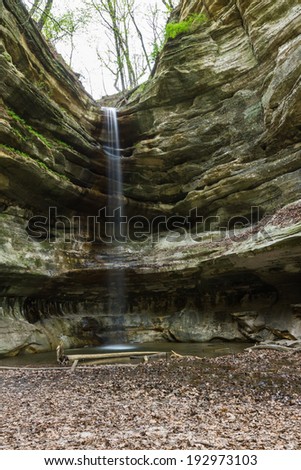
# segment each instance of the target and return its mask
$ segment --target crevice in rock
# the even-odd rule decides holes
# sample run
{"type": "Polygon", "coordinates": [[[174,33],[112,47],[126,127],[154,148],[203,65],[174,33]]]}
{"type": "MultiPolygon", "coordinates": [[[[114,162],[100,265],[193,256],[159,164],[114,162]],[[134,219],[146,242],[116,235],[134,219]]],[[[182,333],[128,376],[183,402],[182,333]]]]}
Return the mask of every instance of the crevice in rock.
{"type": "Polygon", "coordinates": [[[253,42],[249,31],[249,27],[240,5],[240,0],[235,0],[235,4],[237,12],[238,12],[242,27],[248,40],[249,45],[253,55],[258,65],[259,63],[259,59],[253,42]]]}

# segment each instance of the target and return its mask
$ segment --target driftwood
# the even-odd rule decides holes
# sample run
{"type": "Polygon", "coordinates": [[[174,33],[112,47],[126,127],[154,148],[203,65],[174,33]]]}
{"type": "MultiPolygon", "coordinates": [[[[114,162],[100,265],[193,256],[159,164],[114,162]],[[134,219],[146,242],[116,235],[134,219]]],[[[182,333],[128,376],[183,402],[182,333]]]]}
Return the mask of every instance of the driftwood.
{"type": "Polygon", "coordinates": [[[110,358],[104,359],[98,359],[85,361],[85,365],[91,365],[112,364],[117,365],[116,360],[123,360],[122,364],[125,364],[132,365],[142,361],[145,363],[154,361],[160,359],[164,359],[168,360],[169,355],[171,354],[168,352],[163,352],[159,353],[155,353],[151,355],[150,354],[141,356],[132,355],[132,354],[125,357],[110,358]]]}
{"type": "MultiPolygon", "coordinates": [[[[73,362],[71,369],[72,373],[80,360],[98,359],[100,360],[107,359],[133,357],[141,356],[145,358],[148,356],[153,356],[161,354],[157,351],[139,351],[135,352],[130,351],[126,352],[112,353],[87,354],[68,355],[68,360],[73,362]]],[[[145,363],[148,359],[144,359],[145,363]]]]}
{"type": "Polygon", "coordinates": [[[177,353],[173,350],[171,350],[171,354],[176,357],[182,358],[186,357],[182,355],[178,353],[177,353]]]}
{"type": "Polygon", "coordinates": [[[125,357],[140,356],[157,355],[161,353],[158,351],[129,351],[127,352],[103,353],[93,354],[71,354],[67,356],[70,361],[82,360],[89,359],[99,359],[116,358],[125,357]]]}
{"type": "Polygon", "coordinates": [[[67,369],[63,369],[60,367],[42,367],[38,366],[34,367],[21,366],[0,366],[0,370],[14,370],[31,371],[35,371],[39,370],[40,371],[59,371],[63,372],[67,369]]]}
{"type": "Polygon", "coordinates": [[[255,345],[249,348],[246,349],[249,351],[251,351],[257,349],[265,349],[274,350],[282,352],[289,352],[292,354],[301,351],[301,347],[295,348],[290,347],[288,346],[273,344],[257,344],[259,345],[255,345]]]}
{"type": "Polygon", "coordinates": [[[69,361],[68,356],[67,357],[64,353],[64,348],[62,343],[61,343],[57,346],[56,350],[57,360],[58,364],[65,366],[68,365],[69,361]]]}
{"type": "Polygon", "coordinates": [[[182,355],[178,353],[177,353],[173,350],[171,350],[171,352],[172,356],[180,358],[189,358],[198,359],[202,359],[201,357],[193,355],[182,355]]]}
{"type": "Polygon", "coordinates": [[[71,370],[72,373],[75,369],[79,361],[80,360],[75,360],[72,365],[71,370]]]}

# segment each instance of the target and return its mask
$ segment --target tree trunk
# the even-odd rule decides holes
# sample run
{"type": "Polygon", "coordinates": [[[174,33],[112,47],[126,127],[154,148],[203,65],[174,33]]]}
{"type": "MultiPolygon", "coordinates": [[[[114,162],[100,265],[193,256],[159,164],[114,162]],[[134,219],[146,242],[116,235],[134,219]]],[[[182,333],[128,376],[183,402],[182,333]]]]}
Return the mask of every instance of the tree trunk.
{"type": "Polygon", "coordinates": [[[170,10],[174,9],[174,4],[173,6],[172,0],[162,0],[163,4],[165,5],[167,9],[172,9],[170,10]]]}
{"type": "Polygon", "coordinates": [[[41,31],[43,27],[48,18],[52,8],[53,2],[53,0],[47,0],[46,6],[45,7],[38,22],[38,27],[41,31]]]}
{"type": "Polygon", "coordinates": [[[130,52],[128,38],[128,32],[129,32],[127,23],[126,22],[126,18],[123,18],[123,34],[121,30],[120,33],[120,39],[121,45],[125,59],[127,68],[127,73],[129,81],[129,87],[131,88],[136,85],[136,77],[132,63],[130,56],[130,52]]]}
{"type": "Polygon", "coordinates": [[[133,12],[131,11],[129,11],[130,16],[136,30],[141,43],[142,48],[146,61],[149,70],[151,73],[152,68],[150,62],[149,57],[146,50],[144,42],[143,36],[138,26],[133,12]]]}
{"type": "Polygon", "coordinates": [[[35,0],[30,10],[29,9],[29,14],[31,18],[34,14],[35,14],[39,7],[41,0],[35,0]]]}

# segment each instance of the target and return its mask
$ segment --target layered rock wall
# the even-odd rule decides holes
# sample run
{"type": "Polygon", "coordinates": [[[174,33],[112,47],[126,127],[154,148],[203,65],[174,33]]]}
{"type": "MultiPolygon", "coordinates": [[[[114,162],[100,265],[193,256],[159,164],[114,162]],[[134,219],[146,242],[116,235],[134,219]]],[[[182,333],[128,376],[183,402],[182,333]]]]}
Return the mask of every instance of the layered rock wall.
{"type": "Polygon", "coordinates": [[[292,339],[301,337],[300,296],[301,272],[301,198],[300,17],[301,9],[298,0],[250,0],[182,1],[171,18],[179,22],[194,13],[206,13],[207,22],[194,25],[191,31],[168,40],[161,53],[153,77],[132,95],[119,114],[123,152],[124,203],[128,217],[137,217],[130,222],[128,242],[118,247],[103,240],[103,212],[98,220],[99,210],[106,206],[107,178],[100,107],[83,89],[74,74],[42,38],[20,2],[2,0],[0,32],[0,86],[1,90],[0,149],[0,333],[2,354],[54,349],[60,340],[68,347],[99,343],[107,339],[143,341],[151,340],[206,341],[213,339],[250,340],[283,337],[292,339]],[[134,220],[144,222],[143,230],[135,234],[134,220]],[[121,277],[124,285],[125,298],[118,291],[121,277]],[[102,226],[95,237],[95,222],[102,226]]]}

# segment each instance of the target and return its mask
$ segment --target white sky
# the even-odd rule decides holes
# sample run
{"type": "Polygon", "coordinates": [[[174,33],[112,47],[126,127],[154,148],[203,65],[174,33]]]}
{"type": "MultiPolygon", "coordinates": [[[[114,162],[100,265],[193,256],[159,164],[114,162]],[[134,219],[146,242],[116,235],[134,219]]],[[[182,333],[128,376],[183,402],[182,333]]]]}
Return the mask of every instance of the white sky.
{"type": "MultiPolygon", "coordinates": [[[[108,40],[104,30],[96,20],[93,24],[86,26],[84,31],[76,33],[75,38],[75,48],[72,63],[72,67],[74,71],[81,74],[81,80],[84,86],[91,95],[97,99],[104,95],[116,93],[117,91],[114,86],[114,81],[111,74],[108,69],[102,66],[97,56],[96,50],[105,51],[108,40]]],[[[158,4],[162,12],[166,10],[161,0],[137,0],[137,16],[139,27],[145,32],[146,37],[150,38],[151,32],[145,18],[149,5],[153,5],[158,4]]],[[[58,15],[62,14],[68,9],[84,8],[84,0],[54,0],[52,13],[58,15]]],[[[56,43],[56,47],[59,53],[61,53],[65,60],[69,63],[70,49],[69,41],[56,43]]],[[[27,6],[32,4],[33,0],[22,0],[27,6]]],[[[162,27],[164,26],[167,16],[162,15],[162,27]]],[[[95,17],[97,21],[97,13],[95,17]]]]}

